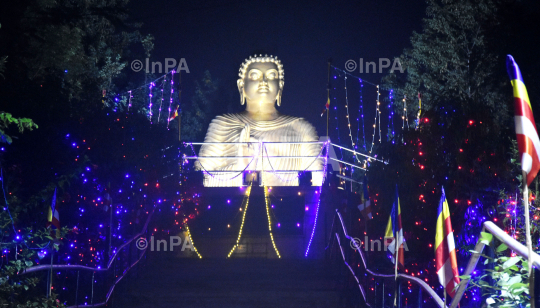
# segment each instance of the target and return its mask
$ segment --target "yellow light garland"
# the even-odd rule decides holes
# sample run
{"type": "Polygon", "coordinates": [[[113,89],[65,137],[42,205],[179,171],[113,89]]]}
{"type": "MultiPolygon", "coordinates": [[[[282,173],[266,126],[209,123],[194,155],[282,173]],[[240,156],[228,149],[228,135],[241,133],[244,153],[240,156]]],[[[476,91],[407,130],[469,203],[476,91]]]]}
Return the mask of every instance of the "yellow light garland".
{"type": "Polygon", "coordinates": [[[227,258],[229,258],[238,246],[241,238],[243,227],[247,211],[247,208],[249,203],[249,199],[253,182],[252,182],[248,188],[246,189],[246,193],[244,198],[245,204],[245,206],[243,212],[242,220],[238,236],[236,243],[231,250],[228,255],[227,258]]]}
{"type": "Polygon", "coordinates": [[[269,202],[268,187],[264,185],[265,200],[267,216],[268,220],[268,224],[271,241],[278,258],[281,258],[280,254],[278,250],[274,241],[271,225],[271,219],[269,211],[269,202]]]}
{"type": "Polygon", "coordinates": [[[196,248],[192,239],[190,231],[188,226],[186,222],[184,225],[185,225],[186,231],[192,246],[194,249],[199,258],[202,259],[202,257],[196,248]]]}

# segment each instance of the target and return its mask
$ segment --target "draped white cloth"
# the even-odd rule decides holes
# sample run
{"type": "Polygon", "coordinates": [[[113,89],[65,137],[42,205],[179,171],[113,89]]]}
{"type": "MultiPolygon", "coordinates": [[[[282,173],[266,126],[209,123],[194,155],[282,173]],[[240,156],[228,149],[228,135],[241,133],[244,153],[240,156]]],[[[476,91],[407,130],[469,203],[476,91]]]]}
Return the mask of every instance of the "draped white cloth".
{"type": "Polygon", "coordinates": [[[196,167],[205,171],[204,187],[222,187],[241,186],[243,181],[242,170],[251,171],[267,171],[262,173],[264,185],[271,186],[298,186],[298,177],[299,171],[307,170],[312,171],[312,186],[322,186],[323,157],[321,152],[322,144],[264,144],[261,149],[261,142],[313,142],[318,141],[317,134],[313,126],[302,118],[280,115],[277,119],[269,121],[256,121],[242,114],[224,114],[213,119],[208,129],[204,142],[250,142],[250,144],[206,144],[201,147],[196,167]],[[301,158],[274,158],[270,156],[304,156],[301,158]],[[246,156],[243,158],[229,158],[233,156],[246,156]],[[236,172],[218,172],[220,171],[238,171],[236,172]],[[275,171],[292,171],[290,172],[273,172],[275,171]],[[219,157],[217,158],[203,158],[205,157],[219,157]]]}

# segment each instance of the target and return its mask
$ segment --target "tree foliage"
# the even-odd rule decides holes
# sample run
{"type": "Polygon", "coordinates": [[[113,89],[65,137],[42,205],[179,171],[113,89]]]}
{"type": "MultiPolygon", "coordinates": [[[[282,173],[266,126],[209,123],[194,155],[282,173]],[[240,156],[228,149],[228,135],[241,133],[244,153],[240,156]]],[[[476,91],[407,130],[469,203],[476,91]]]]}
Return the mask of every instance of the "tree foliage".
{"type": "Polygon", "coordinates": [[[204,75],[201,81],[196,81],[195,86],[195,92],[189,105],[182,110],[181,126],[181,134],[182,140],[193,141],[200,140],[204,137],[205,131],[210,121],[210,116],[213,105],[216,99],[216,92],[218,88],[218,80],[213,80],[209,71],[205,71],[204,75]]]}

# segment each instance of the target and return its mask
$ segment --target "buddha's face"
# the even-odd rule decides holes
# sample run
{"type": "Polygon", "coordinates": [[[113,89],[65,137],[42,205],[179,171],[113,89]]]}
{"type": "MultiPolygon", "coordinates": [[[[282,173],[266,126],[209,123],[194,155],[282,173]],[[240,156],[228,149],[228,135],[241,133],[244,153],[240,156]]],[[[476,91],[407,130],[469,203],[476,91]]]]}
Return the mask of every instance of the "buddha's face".
{"type": "Polygon", "coordinates": [[[244,91],[244,95],[248,105],[252,104],[265,105],[273,105],[278,97],[281,93],[283,83],[280,83],[278,68],[276,64],[271,62],[261,63],[263,62],[256,62],[250,64],[247,69],[243,81],[243,85],[241,86],[242,82],[239,82],[239,90],[244,91]]]}

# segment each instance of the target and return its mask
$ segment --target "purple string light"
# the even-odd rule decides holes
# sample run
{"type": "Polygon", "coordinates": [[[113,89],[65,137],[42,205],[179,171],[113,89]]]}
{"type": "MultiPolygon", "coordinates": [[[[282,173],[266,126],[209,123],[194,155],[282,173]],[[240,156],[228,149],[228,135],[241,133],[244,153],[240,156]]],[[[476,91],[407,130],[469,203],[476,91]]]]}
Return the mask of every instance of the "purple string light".
{"type": "Polygon", "coordinates": [[[173,102],[173,94],[174,90],[173,86],[174,82],[173,83],[174,77],[173,79],[175,71],[174,69],[171,73],[171,78],[170,89],[171,87],[170,95],[169,110],[168,108],[169,113],[168,117],[167,128],[168,129],[170,121],[171,121],[171,110],[173,102]]]}
{"type": "Polygon", "coordinates": [[[132,105],[132,96],[133,98],[132,94],[132,90],[130,90],[128,91],[129,95],[128,110],[129,112],[129,110],[132,105]]]}
{"type": "Polygon", "coordinates": [[[152,96],[153,98],[152,92],[153,86],[155,86],[154,82],[151,82],[149,86],[149,119],[151,122],[152,116],[152,96]]]}
{"type": "MultiPolygon", "coordinates": [[[[319,189],[318,195],[318,199],[315,218],[314,224],[305,254],[305,257],[307,257],[311,246],[315,231],[317,223],[318,216],[320,205],[322,190],[323,185],[322,184],[319,189]]],[[[329,150],[328,152],[329,143],[327,143],[326,146],[326,151],[324,168],[323,175],[323,184],[324,184],[326,178],[327,164],[328,160],[328,156],[329,150]]]]}
{"type": "Polygon", "coordinates": [[[157,123],[159,123],[161,113],[162,109],[162,107],[164,99],[164,87],[166,79],[166,75],[165,74],[163,82],[161,84],[161,94],[159,110],[158,114],[158,118],[157,123]]]}

